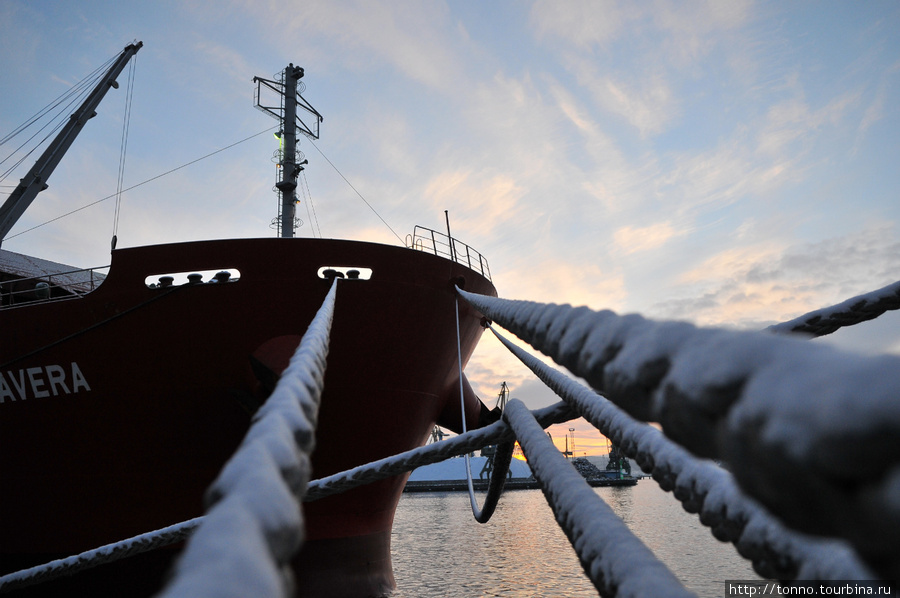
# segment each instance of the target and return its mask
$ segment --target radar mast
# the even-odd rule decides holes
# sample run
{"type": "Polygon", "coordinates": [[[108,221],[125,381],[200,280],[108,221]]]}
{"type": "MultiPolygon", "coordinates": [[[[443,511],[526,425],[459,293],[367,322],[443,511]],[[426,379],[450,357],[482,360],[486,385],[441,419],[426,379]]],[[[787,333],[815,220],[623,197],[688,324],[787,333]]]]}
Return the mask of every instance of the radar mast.
{"type": "Polygon", "coordinates": [[[280,148],[278,156],[278,169],[279,175],[275,185],[280,196],[279,213],[275,221],[280,233],[280,237],[287,238],[293,237],[295,229],[296,193],[299,175],[307,161],[297,152],[297,136],[298,132],[312,139],[319,139],[319,124],[324,118],[301,96],[306,87],[300,80],[304,75],[304,68],[289,64],[280,75],[280,80],[271,80],[254,76],[253,81],[257,84],[255,101],[256,107],[278,120],[282,126],[276,136],[280,141],[280,148]],[[277,105],[274,100],[264,102],[262,97],[264,93],[269,95],[273,92],[278,96],[277,105]]]}

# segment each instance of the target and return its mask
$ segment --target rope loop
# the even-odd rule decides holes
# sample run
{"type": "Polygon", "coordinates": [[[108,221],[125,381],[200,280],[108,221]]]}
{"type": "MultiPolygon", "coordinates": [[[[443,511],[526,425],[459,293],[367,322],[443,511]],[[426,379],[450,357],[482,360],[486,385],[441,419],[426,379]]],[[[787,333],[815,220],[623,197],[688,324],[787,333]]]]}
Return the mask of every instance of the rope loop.
{"type": "MultiPolygon", "coordinates": [[[[469,452],[465,453],[467,484],[471,507],[474,518],[480,523],[487,523],[493,514],[502,494],[509,469],[514,448],[514,442],[503,442],[498,446],[494,458],[494,466],[492,470],[488,493],[483,507],[479,509],[475,495],[469,452]]],[[[458,370],[462,428],[464,435],[467,431],[464,390],[462,370],[462,359],[460,335],[459,308],[459,301],[457,296],[454,305],[456,320],[456,334],[458,354],[458,370]]]]}

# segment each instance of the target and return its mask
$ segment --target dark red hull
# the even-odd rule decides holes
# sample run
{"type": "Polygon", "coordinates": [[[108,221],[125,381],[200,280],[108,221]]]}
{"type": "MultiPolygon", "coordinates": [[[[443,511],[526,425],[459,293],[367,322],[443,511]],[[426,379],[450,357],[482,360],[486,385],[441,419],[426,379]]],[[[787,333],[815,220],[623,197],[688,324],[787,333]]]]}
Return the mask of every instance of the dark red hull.
{"type": "MultiPolygon", "coordinates": [[[[453,282],[462,276],[466,289],[496,295],[493,285],[480,274],[444,258],[409,249],[349,241],[301,239],[256,239],[188,243],[117,250],[104,284],[83,298],[0,309],[0,394],[0,549],[3,572],[73,554],[201,515],[203,493],[244,436],[253,407],[266,399],[269,369],[278,374],[331,285],[318,274],[322,266],[369,268],[371,279],[340,281],[313,462],[313,477],[321,477],[422,445],[447,404],[458,404],[458,376],[453,282]],[[144,283],[149,275],[220,269],[240,270],[240,280],[153,290],[144,283]]],[[[310,594],[354,594],[393,584],[389,552],[390,528],[406,476],[400,476],[304,506],[308,540],[297,562],[300,586],[310,594]]],[[[461,302],[462,359],[467,360],[482,333],[480,314],[461,302]]],[[[468,404],[468,426],[477,427],[479,404],[468,404]]],[[[133,589],[152,591],[157,580],[147,579],[133,589]]],[[[150,564],[138,570],[158,575],[150,564]]]]}

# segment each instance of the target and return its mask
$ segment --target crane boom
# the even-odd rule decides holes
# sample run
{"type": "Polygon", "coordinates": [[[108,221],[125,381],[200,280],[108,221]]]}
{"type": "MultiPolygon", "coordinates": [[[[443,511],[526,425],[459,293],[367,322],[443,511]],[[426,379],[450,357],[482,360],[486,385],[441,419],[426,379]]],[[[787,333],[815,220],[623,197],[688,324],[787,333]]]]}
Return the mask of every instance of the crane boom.
{"type": "Polygon", "coordinates": [[[132,57],[143,46],[142,42],[136,42],[125,47],[117,59],[79,108],[70,116],[69,120],[0,208],[0,244],[38,194],[48,187],[47,180],[88,120],[96,115],[96,109],[110,87],[118,87],[116,79],[132,57]]]}

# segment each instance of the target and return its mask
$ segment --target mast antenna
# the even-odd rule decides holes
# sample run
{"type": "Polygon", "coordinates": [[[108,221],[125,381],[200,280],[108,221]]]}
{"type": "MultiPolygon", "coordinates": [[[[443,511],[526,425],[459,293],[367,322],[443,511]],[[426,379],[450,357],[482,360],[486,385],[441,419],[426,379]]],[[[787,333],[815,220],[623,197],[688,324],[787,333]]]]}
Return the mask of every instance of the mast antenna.
{"type": "Polygon", "coordinates": [[[277,119],[280,123],[279,137],[281,148],[279,154],[276,187],[280,197],[278,221],[280,225],[280,236],[284,238],[294,237],[298,177],[307,161],[297,151],[297,136],[298,132],[312,139],[319,139],[319,125],[323,120],[323,116],[308,103],[302,96],[305,86],[300,80],[304,75],[304,68],[290,64],[281,73],[280,80],[271,80],[260,77],[252,78],[256,85],[255,104],[257,108],[277,119]],[[263,94],[271,95],[273,91],[279,98],[263,102],[263,94]]]}

